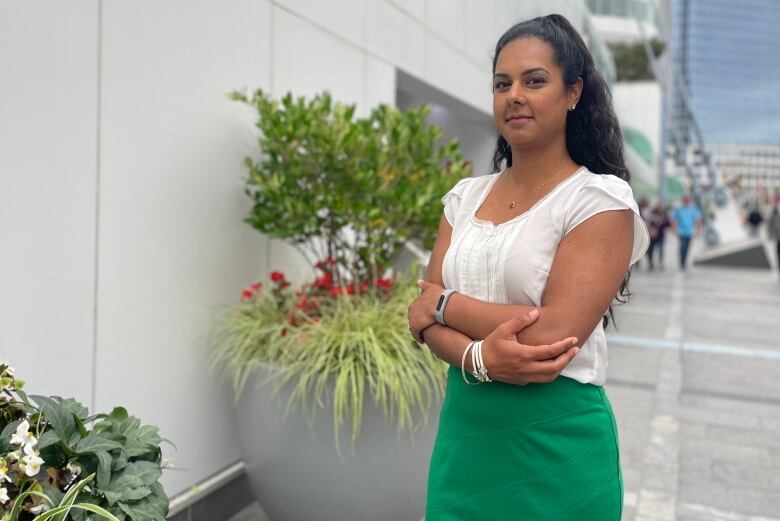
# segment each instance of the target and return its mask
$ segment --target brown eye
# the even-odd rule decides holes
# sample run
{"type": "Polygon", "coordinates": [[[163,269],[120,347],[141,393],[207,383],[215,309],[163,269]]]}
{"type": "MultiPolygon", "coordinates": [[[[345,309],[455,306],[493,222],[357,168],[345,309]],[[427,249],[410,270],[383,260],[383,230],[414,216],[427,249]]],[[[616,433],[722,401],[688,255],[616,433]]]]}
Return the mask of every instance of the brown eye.
{"type": "Polygon", "coordinates": [[[503,81],[499,81],[501,82],[497,82],[494,86],[495,89],[499,89],[504,88],[509,86],[509,82],[503,81]]]}

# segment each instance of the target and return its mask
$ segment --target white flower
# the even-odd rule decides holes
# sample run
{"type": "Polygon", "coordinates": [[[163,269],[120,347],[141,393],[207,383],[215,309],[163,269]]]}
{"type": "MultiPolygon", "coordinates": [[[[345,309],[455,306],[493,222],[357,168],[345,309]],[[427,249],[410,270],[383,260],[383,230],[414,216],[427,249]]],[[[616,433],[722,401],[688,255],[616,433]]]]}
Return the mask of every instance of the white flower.
{"type": "Polygon", "coordinates": [[[82,470],[81,466],[76,463],[70,462],[66,465],[66,468],[72,475],[77,476],[81,474],[82,470]]]}
{"type": "Polygon", "coordinates": [[[32,477],[39,473],[41,464],[45,462],[32,447],[30,444],[24,446],[24,451],[26,454],[22,459],[22,463],[20,466],[24,471],[27,476],[32,477]]]}
{"type": "Polygon", "coordinates": [[[21,450],[17,450],[12,452],[8,453],[8,456],[11,461],[18,461],[21,457],[21,450]]]}
{"type": "Polygon", "coordinates": [[[10,477],[7,475],[8,469],[8,468],[5,462],[1,462],[3,463],[0,463],[0,482],[3,480],[10,482],[12,481],[10,477]]]}
{"type": "Polygon", "coordinates": [[[3,504],[7,503],[10,499],[7,493],[7,489],[3,487],[0,487],[0,503],[3,504]]]}
{"type": "Polygon", "coordinates": [[[41,513],[44,511],[49,510],[49,507],[43,503],[42,503],[37,506],[33,507],[29,509],[30,512],[36,515],[41,513]]]}
{"type": "Polygon", "coordinates": [[[163,458],[161,462],[161,468],[172,468],[174,465],[172,460],[168,458],[163,458]]]}
{"type": "Polygon", "coordinates": [[[24,445],[28,444],[33,446],[37,444],[37,440],[32,434],[29,430],[30,425],[28,421],[24,420],[18,425],[16,432],[12,435],[11,444],[24,445]]]}

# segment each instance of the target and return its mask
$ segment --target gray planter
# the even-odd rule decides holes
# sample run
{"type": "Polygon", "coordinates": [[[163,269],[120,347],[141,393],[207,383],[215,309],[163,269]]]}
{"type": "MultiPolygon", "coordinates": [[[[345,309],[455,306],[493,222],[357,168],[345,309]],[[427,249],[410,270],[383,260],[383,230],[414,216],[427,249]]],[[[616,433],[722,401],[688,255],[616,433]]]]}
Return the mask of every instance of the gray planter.
{"type": "MultiPolygon", "coordinates": [[[[325,408],[318,410],[313,430],[309,428],[300,409],[293,409],[283,421],[284,409],[290,392],[284,388],[275,398],[270,399],[272,384],[254,384],[249,382],[236,410],[241,449],[248,476],[260,505],[272,521],[419,521],[424,515],[427,472],[438,423],[439,401],[432,404],[427,425],[410,435],[397,436],[395,426],[386,426],[382,412],[374,406],[370,398],[365,401],[361,434],[353,452],[347,432],[341,432],[341,456],[335,449],[331,403],[326,403],[325,408]]],[[[254,381],[259,382],[267,375],[263,370],[254,381]]]]}

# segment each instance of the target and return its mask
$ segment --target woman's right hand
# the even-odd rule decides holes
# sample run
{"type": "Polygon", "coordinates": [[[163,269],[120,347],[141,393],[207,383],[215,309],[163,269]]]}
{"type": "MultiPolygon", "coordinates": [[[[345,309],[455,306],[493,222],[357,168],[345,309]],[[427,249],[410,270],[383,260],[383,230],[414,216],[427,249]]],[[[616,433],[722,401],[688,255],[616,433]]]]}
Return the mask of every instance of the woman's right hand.
{"type": "Polygon", "coordinates": [[[552,382],[572,360],[579,350],[578,339],[573,337],[567,338],[550,345],[540,345],[530,346],[519,343],[516,336],[517,332],[531,325],[539,316],[538,309],[503,323],[484,339],[482,350],[483,360],[491,379],[513,384],[522,385],[530,383],[543,383],[552,382]]]}

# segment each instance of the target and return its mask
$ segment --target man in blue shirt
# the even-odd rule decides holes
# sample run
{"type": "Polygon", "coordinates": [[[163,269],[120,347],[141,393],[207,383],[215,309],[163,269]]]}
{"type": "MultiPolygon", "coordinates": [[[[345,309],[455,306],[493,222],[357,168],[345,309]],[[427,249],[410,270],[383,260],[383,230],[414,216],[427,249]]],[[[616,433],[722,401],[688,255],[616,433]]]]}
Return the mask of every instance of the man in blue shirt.
{"type": "Polygon", "coordinates": [[[679,237],[680,243],[680,267],[683,272],[686,268],[686,262],[691,239],[697,237],[701,234],[701,212],[698,207],[694,204],[689,196],[685,195],[682,199],[682,204],[674,209],[672,217],[672,227],[679,237]]]}

